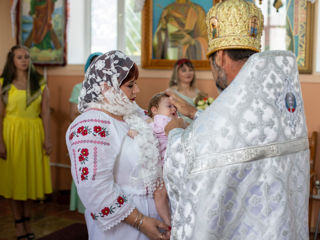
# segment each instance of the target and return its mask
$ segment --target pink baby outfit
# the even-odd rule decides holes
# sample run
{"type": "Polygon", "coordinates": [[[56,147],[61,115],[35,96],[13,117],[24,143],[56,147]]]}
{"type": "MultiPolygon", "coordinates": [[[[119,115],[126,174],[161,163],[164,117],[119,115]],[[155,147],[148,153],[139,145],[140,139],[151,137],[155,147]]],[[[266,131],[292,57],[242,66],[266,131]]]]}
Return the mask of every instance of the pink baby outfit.
{"type": "Polygon", "coordinates": [[[155,115],[153,119],[153,122],[149,123],[152,128],[154,133],[158,139],[159,143],[159,149],[161,157],[161,162],[163,166],[164,157],[166,150],[168,140],[168,136],[165,135],[165,131],[164,129],[166,125],[170,122],[172,118],[164,115],[162,115],[158,114],[160,115],[155,115]]]}

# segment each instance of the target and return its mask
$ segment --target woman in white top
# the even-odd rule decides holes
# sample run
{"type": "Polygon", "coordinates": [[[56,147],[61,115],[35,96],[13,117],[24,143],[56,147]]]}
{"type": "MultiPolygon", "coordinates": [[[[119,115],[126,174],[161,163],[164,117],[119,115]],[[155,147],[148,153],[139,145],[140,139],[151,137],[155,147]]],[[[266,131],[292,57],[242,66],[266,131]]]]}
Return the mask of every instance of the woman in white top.
{"type": "Polygon", "coordinates": [[[80,94],[78,107],[81,114],[72,122],[67,131],[66,140],[71,161],[71,166],[72,175],[80,197],[86,209],[85,215],[89,234],[89,239],[93,240],[108,239],[117,240],[130,239],[138,240],[147,239],[170,239],[170,227],[159,221],[153,198],[153,192],[163,184],[157,141],[154,136],[151,129],[144,120],[140,109],[135,102],[136,95],[139,91],[136,81],[138,77],[138,67],[132,60],[120,51],[111,51],[96,58],[87,71],[80,94]],[[139,134],[133,138],[128,136],[129,129],[135,129],[139,134]]]}

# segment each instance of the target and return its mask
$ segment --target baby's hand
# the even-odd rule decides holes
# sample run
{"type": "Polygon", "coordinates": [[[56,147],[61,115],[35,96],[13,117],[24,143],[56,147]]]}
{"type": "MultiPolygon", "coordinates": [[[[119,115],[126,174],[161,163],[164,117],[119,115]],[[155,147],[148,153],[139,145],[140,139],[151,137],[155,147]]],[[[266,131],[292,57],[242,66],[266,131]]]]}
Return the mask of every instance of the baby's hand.
{"type": "Polygon", "coordinates": [[[129,128],[128,135],[129,137],[133,138],[138,135],[138,132],[136,130],[130,129],[129,128]]]}

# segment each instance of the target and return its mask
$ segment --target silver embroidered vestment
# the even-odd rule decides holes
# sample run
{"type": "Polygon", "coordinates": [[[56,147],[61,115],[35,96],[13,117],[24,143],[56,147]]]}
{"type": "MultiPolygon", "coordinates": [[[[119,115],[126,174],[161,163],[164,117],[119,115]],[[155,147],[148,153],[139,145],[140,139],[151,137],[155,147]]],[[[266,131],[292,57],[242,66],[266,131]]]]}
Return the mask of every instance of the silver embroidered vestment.
{"type": "Polygon", "coordinates": [[[172,208],[172,230],[171,239],[178,240],[196,239],[229,240],[233,239],[250,240],[308,239],[309,157],[307,131],[298,71],[294,54],[286,51],[269,51],[251,56],[233,81],[211,106],[198,117],[186,130],[176,129],[170,132],[164,168],[164,176],[172,208]]]}

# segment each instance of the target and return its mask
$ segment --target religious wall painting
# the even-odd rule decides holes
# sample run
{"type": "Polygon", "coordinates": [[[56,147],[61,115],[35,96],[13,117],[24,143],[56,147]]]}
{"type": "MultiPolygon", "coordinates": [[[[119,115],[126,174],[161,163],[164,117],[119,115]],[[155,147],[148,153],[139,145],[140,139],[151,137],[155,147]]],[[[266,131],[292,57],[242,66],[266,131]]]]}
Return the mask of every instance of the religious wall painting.
{"type": "Polygon", "coordinates": [[[312,73],[312,55],[313,51],[312,38],[311,32],[314,20],[314,5],[308,1],[287,1],[286,12],[286,41],[287,49],[291,51],[295,54],[297,58],[297,63],[301,74],[302,73],[312,73]]]}
{"type": "Polygon", "coordinates": [[[67,0],[19,0],[17,17],[18,31],[17,42],[28,47],[30,50],[31,58],[34,64],[46,66],[59,65],[66,65],[66,21],[67,16],[66,12],[67,6],[67,0]]]}
{"type": "Polygon", "coordinates": [[[206,57],[208,46],[208,39],[206,21],[206,13],[213,5],[214,1],[200,0],[187,0],[183,1],[173,0],[146,0],[142,16],[142,66],[146,68],[171,68],[176,60],[182,58],[189,58],[194,64],[197,69],[209,69],[209,62],[206,57]]]}
{"type": "MultiPolygon", "coordinates": [[[[194,0],[185,0],[185,7],[177,9],[177,0],[145,0],[145,5],[142,14],[142,42],[141,63],[143,68],[160,69],[171,69],[176,60],[181,57],[185,57],[190,58],[198,70],[210,70],[209,63],[205,56],[207,35],[205,36],[204,32],[195,34],[189,26],[197,26],[197,19],[201,19],[201,14],[197,14],[196,19],[193,11],[187,11],[192,6],[200,6],[195,9],[203,9],[206,13],[211,8],[213,4],[217,4],[219,0],[208,1],[194,0]],[[188,23],[187,19],[190,15],[192,19],[188,23]],[[191,42],[195,48],[189,47],[191,42]]],[[[312,73],[312,53],[313,49],[312,42],[311,30],[314,19],[314,4],[307,1],[283,1],[283,6],[277,9],[272,2],[264,0],[261,5],[258,0],[246,0],[256,4],[262,11],[264,15],[264,31],[262,37],[262,51],[269,50],[291,50],[296,56],[300,73],[312,73]]],[[[248,25],[249,35],[253,36],[257,34],[257,20],[254,15],[248,25]]],[[[211,32],[216,38],[219,33],[218,23],[217,19],[212,19],[210,27],[211,32]]],[[[199,13],[204,11],[199,10],[199,13]]]]}

